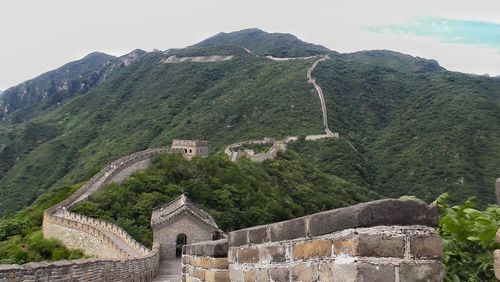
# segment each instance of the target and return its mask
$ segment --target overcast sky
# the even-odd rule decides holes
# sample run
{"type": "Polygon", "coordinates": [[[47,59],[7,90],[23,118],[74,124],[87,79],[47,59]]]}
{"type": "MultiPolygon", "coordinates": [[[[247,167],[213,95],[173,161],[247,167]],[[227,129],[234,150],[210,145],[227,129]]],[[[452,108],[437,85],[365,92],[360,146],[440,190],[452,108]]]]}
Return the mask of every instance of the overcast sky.
{"type": "Polygon", "coordinates": [[[392,0],[369,1],[365,0],[257,0],[250,1],[228,0],[188,0],[176,1],[154,0],[133,1],[129,0],[1,0],[0,5],[0,89],[5,89],[95,51],[100,51],[119,56],[139,47],[147,51],[154,49],[164,50],[175,47],[183,47],[193,44],[221,31],[227,32],[256,27],[268,32],[282,32],[291,33],[306,41],[322,45],[340,52],[351,52],[370,49],[387,49],[438,60],[442,66],[455,71],[481,74],[500,75],[500,0],[461,1],[457,0],[420,0],[416,1],[392,0]]]}

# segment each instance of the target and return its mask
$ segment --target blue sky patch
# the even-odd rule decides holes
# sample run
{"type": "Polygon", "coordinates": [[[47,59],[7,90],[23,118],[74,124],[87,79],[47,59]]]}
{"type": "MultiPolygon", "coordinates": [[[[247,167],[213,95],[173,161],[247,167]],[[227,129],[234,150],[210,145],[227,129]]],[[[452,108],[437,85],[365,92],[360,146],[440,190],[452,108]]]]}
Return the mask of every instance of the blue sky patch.
{"type": "Polygon", "coordinates": [[[442,42],[464,44],[490,48],[500,49],[500,24],[498,23],[467,20],[463,20],[435,17],[417,17],[410,21],[402,24],[367,27],[366,30],[375,33],[385,33],[400,34],[414,36],[419,36],[435,38],[442,42]]]}

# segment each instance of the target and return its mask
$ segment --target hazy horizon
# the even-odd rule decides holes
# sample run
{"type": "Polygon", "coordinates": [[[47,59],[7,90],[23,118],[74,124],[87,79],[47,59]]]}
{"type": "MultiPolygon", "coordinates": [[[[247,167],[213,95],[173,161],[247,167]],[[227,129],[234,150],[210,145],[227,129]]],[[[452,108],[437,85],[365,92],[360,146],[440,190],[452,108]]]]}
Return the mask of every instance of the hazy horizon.
{"type": "Polygon", "coordinates": [[[280,0],[269,2],[258,0],[251,4],[225,0],[215,0],[208,2],[189,0],[179,3],[166,3],[162,1],[152,0],[145,5],[131,0],[87,1],[71,1],[55,0],[49,1],[20,0],[15,2],[0,3],[0,9],[4,12],[0,18],[2,44],[0,48],[0,90],[4,90],[94,52],[101,52],[119,56],[138,48],[147,51],[186,47],[221,32],[228,32],[251,28],[258,28],[266,32],[290,33],[307,42],[322,45],[334,51],[348,53],[365,50],[385,49],[438,61],[444,67],[452,71],[477,74],[500,75],[500,24],[495,11],[499,11],[500,3],[488,0],[480,0],[473,3],[459,3],[449,0],[438,1],[424,0],[411,5],[392,0],[382,0],[375,3],[365,3],[361,0],[347,1],[343,0],[287,1],[280,0]]]}

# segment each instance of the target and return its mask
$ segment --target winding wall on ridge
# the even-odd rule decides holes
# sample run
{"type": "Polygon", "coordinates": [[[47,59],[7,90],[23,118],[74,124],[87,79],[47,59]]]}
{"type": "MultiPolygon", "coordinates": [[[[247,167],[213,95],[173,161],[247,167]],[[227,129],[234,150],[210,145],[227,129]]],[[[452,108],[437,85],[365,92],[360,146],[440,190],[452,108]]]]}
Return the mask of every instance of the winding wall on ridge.
{"type": "Polygon", "coordinates": [[[69,209],[79,202],[85,200],[89,195],[112,182],[121,182],[136,171],[145,169],[156,155],[163,152],[173,152],[165,147],[138,152],[121,158],[109,164],[69,197],[44,211],[43,226],[43,233],[46,238],[54,238],[59,240],[69,247],[84,250],[85,254],[98,258],[92,259],[43,263],[31,263],[23,265],[0,265],[0,280],[4,279],[10,281],[69,281],[150,281],[157,275],[159,266],[159,246],[155,244],[151,250],[143,246],[135,240],[124,230],[115,224],[70,212],[69,209]]]}

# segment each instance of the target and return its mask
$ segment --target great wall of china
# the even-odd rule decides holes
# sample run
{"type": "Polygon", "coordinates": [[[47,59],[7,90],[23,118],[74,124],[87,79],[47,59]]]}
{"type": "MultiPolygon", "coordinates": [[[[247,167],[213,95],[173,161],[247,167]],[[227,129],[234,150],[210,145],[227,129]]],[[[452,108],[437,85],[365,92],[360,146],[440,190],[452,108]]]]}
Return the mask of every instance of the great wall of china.
{"type": "MultiPolygon", "coordinates": [[[[442,281],[444,272],[440,259],[442,255],[441,241],[434,231],[439,215],[436,207],[412,201],[386,199],[319,213],[287,221],[230,232],[228,239],[203,242],[184,246],[182,258],[182,281],[366,281],[366,277],[377,277],[376,281],[412,281],[416,277],[429,281],[442,281]]],[[[142,151],[122,158],[107,166],[70,197],[45,211],[43,226],[45,237],[58,239],[68,246],[84,249],[85,253],[96,257],[91,259],[45,263],[31,263],[24,265],[4,265],[0,267],[0,281],[150,281],[159,274],[161,266],[159,253],[160,243],[155,241],[154,247],[150,250],[139,244],[122,229],[114,224],[76,214],[66,210],[90,195],[89,191],[95,192],[108,183],[124,179],[125,175],[144,168],[157,154],[173,150],[161,148],[142,151]]],[[[168,210],[175,210],[183,205],[174,205],[168,210]]],[[[162,216],[155,216],[151,222],[159,220],[162,216]]]]}
{"type": "MultiPolygon", "coordinates": [[[[188,240],[182,251],[182,281],[396,281],[442,281],[444,276],[441,239],[435,233],[439,215],[436,207],[410,201],[386,199],[328,211],[286,221],[230,232],[228,238],[212,241],[204,234],[203,241],[198,243],[188,240]]],[[[191,153],[189,148],[169,148],[150,149],[129,155],[109,164],[72,195],[44,212],[43,229],[45,237],[60,239],[66,246],[80,249],[93,258],[69,261],[30,263],[23,265],[0,265],[0,281],[152,281],[162,270],[162,240],[155,240],[151,249],[142,246],[121,228],[108,222],[76,214],[70,211],[72,207],[109,183],[122,181],[136,171],[145,169],[154,157],[161,153],[191,153]]],[[[206,218],[205,212],[198,210],[181,197],[168,208],[159,208],[165,214],[153,215],[152,224],[159,225],[163,218],[172,217],[173,210],[177,214],[190,212],[206,218]]],[[[311,73],[320,61],[328,59],[322,56],[309,69],[307,75],[309,82],[314,85],[322,102],[323,123],[326,133],[309,139],[339,137],[328,128],[326,108],[322,92],[311,73]]],[[[282,141],[273,140],[273,146],[264,156],[276,155],[280,148],[276,142],[285,144],[296,139],[290,137],[282,141]]],[[[185,224],[193,224],[193,220],[185,222],[183,217],[177,224],[176,232],[187,232],[180,229],[185,224]]],[[[216,223],[205,219],[212,230],[217,231],[216,223]]],[[[163,228],[164,232],[172,232],[172,228],[163,228]]],[[[165,234],[155,233],[156,238],[165,234]]],[[[168,63],[181,62],[176,59],[168,63]]]]}
{"type": "MultiPolygon", "coordinates": [[[[282,140],[276,140],[272,138],[266,138],[259,140],[248,140],[228,145],[225,149],[225,154],[229,156],[232,161],[236,161],[240,157],[244,156],[256,162],[262,162],[265,160],[275,158],[278,152],[287,150],[287,143],[299,140],[297,136],[289,136],[282,140]],[[241,149],[246,145],[256,145],[273,144],[266,153],[259,153],[255,154],[252,150],[241,149]]],[[[327,55],[324,56],[292,57],[279,58],[271,56],[265,56],[264,58],[275,61],[306,60],[317,58],[317,59],[307,70],[306,75],[308,82],[313,85],[320,99],[323,124],[325,134],[307,135],[305,138],[306,141],[313,141],[328,138],[339,138],[339,133],[333,132],[330,129],[328,125],[328,114],[323,92],[320,86],[316,83],[316,79],[313,75],[313,72],[320,62],[330,59],[327,55]]],[[[247,48],[242,48],[248,53],[254,56],[261,58],[261,56],[257,55],[247,48]]]]}

